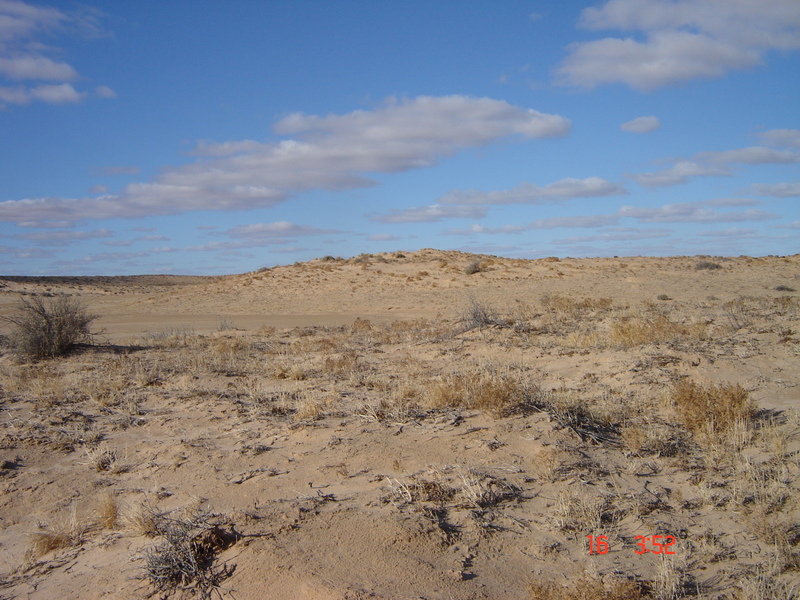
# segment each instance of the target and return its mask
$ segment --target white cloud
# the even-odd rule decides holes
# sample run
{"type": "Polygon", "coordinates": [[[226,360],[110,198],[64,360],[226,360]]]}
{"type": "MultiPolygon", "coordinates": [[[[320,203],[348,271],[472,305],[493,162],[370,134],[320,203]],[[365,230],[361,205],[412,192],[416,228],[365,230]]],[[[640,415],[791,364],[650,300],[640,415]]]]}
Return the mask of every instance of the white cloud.
{"type": "Polygon", "coordinates": [[[513,234],[520,233],[529,229],[529,226],[515,226],[509,225],[498,227],[489,227],[477,224],[474,224],[466,229],[461,229],[455,228],[447,230],[442,233],[445,235],[463,235],[486,234],[506,234],[511,233],[513,234]]]}
{"type": "Polygon", "coordinates": [[[718,152],[705,152],[695,155],[698,160],[724,164],[728,164],[735,163],[757,165],[764,164],[787,164],[800,162],[800,153],[792,151],[782,150],[758,146],[744,148],[718,152]]]}
{"type": "Polygon", "coordinates": [[[41,56],[23,56],[8,58],[0,57],[0,76],[16,80],[37,79],[55,81],[71,81],[77,78],[77,72],[70,65],[41,56]]]}
{"type": "Polygon", "coordinates": [[[467,229],[453,229],[443,232],[448,235],[496,234],[518,233],[535,229],[580,228],[596,228],[616,224],[619,220],[618,215],[593,215],[591,216],[580,216],[560,217],[535,220],[525,225],[508,225],[500,227],[488,227],[476,224],[467,229]]]}
{"type": "Polygon", "coordinates": [[[68,18],[60,11],[53,8],[35,6],[16,0],[0,0],[0,43],[7,44],[12,41],[30,36],[37,31],[52,29],[63,23],[68,18]]]}
{"type": "Polygon", "coordinates": [[[194,210],[238,210],[271,207],[297,193],[314,189],[342,190],[377,185],[366,173],[392,173],[431,166],[441,159],[468,148],[484,146],[512,136],[528,139],[565,135],[571,126],[565,118],[515,106],[499,100],[458,96],[424,97],[402,101],[392,100],[374,110],[322,117],[294,114],[276,124],[278,132],[298,134],[298,138],[274,143],[231,145],[227,150],[207,144],[200,150],[225,156],[207,160],[200,158],[193,164],[166,170],[152,181],[126,185],[121,194],[86,198],[37,198],[0,202],[0,221],[11,221],[44,218],[79,219],[138,217],[179,213],[194,210]]]}
{"type": "Polygon", "coordinates": [[[13,237],[20,239],[35,241],[43,245],[52,245],[59,246],[66,245],[72,242],[93,239],[113,237],[113,232],[106,229],[97,229],[90,231],[49,231],[18,234],[13,237]]]}
{"type": "Polygon", "coordinates": [[[395,235],[389,234],[372,234],[367,237],[367,240],[372,241],[396,241],[401,239],[400,237],[395,235]]]}
{"type": "Polygon", "coordinates": [[[0,102],[11,104],[27,104],[30,100],[30,96],[25,87],[19,86],[10,87],[6,86],[0,86],[0,102]]]}
{"type": "Polygon", "coordinates": [[[117,97],[116,92],[108,86],[103,85],[95,87],[94,91],[94,95],[99,98],[112,99],[117,97]]]}
{"type": "Polygon", "coordinates": [[[86,92],[78,92],[71,84],[66,83],[58,85],[41,85],[30,89],[29,93],[32,98],[53,104],[76,103],[81,102],[86,96],[86,92]]]}
{"type": "Polygon", "coordinates": [[[620,127],[620,129],[626,132],[642,134],[651,132],[659,129],[661,125],[659,119],[654,116],[643,116],[624,123],[620,127]]]}
{"type": "Polygon", "coordinates": [[[758,195],[767,196],[786,198],[789,197],[800,197],[800,181],[796,182],[788,182],[773,184],[755,184],[751,186],[751,192],[758,195]]]}
{"type": "Polygon", "coordinates": [[[671,186],[686,183],[690,177],[709,176],[721,176],[730,175],[730,170],[723,166],[704,165],[700,163],[690,160],[680,159],[673,166],[651,173],[633,174],[629,176],[638,183],[647,187],[656,187],[671,186]]]}
{"type": "Polygon", "coordinates": [[[744,237],[752,237],[757,235],[757,230],[734,227],[723,230],[711,230],[698,232],[697,235],[705,237],[732,238],[731,237],[739,238],[744,237]]]}
{"type": "Polygon", "coordinates": [[[406,223],[435,222],[452,218],[481,218],[485,217],[487,212],[484,207],[471,205],[447,205],[435,204],[433,205],[395,210],[388,214],[371,217],[371,220],[386,223],[406,223]]]}
{"type": "Polygon", "coordinates": [[[794,50],[800,47],[800,4],[795,0],[737,0],[713,2],[706,0],[610,0],[599,7],[589,7],[582,12],[579,26],[592,30],[617,30],[638,32],[644,36],[643,42],[632,37],[604,39],[573,44],[567,57],[557,72],[561,84],[591,88],[608,83],[624,83],[637,90],[645,91],[698,78],[721,77],[731,70],[751,68],[761,63],[768,50],[794,50]]]}
{"type": "Polygon", "coordinates": [[[529,183],[523,183],[512,189],[487,192],[475,190],[453,190],[438,200],[443,204],[470,204],[493,205],[522,204],[539,204],[558,201],[573,198],[598,197],[621,195],[627,194],[626,190],[621,186],[598,177],[591,177],[583,179],[566,178],[544,186],[539,186],[529,183]]]}
{"type": "Polygon", "coordinates": [[[784,147],[791,147],[800,148],[800,130],[796,129],[776,129],[763,132],[759,137],[765,142],[775,146],[784,147]]]}
{"type": "Polygon", "coordinates": [[[530,224],[530,228],[537,229],[570,228],[591,228],[611,225],[617,223],[619,219],[616,215],[594,215],[592,216],[582,216],[560,217],[536,220],[530,224]]]}
{"type": "Polygon", "coordinates": [[[98,175],[112,176],[121,175],[137,175],[140,171],[138,166],[129,165],[131,166],[108,166],[97,169],[93,169],[93,174],[98,175]]]}
{"type": "Polygon", "coordinates": [[[300,235],[313,235],[325,233],[331,233],[331,230],[323,230],[311,227],[298,225],[287,221],[280,221],[271,223],[261,223],[238,226],[223,232],[233,238],[251,240],[270,238],[281,238],[292,237],[300,235]]]}
{"type": "Polygon", "coordinates": [[[629,206],[622,206],[617,214],[624,218],[633,218],[643,222],[705,223],[737,222],[748,221],[760,221],[775,218],[775,215],[760,210],[752,209],[741,211],[722,212],[705,207],[703,203],[677,203],[664,205],[658,208],[652,208],[629,206]]]}
{"type": "MultiPolygon", "coordinates": [[[[711,176],[725,176],[732,175],[731,165],[739,164],[748,165],[783,164],[791,164],[800,162],[800,152],[793,150],[782,150],[761,146],[752,146],[733,150],[701,152],[690,158],[683,158],[671,159],[672,166],[651,173],[629,174],[630,178],[647,187],[655,187],[672,186],[685,183],[692,177],[711,176]]],[[[791,140],[791,135],[786,133],[771,136],[784,140],[791,140]]],[[[783,132],[789,132],[792,130],[779,130],[783,132]]]]}
{"type": "Polygon", "coordinates": [[[749,206],[753,206],[761,204],[761,202],[752,199],[740,198],[717,198],[703,201],[703,204],[707,206],[734,207],[749,206]]]}
{"type": "MultiPolygon", "coordinates": [[[[61,60],[56,60],[46,55],[59,51],[40,42],[38,37],[63,32],[76,33],[85,38],[98,36],[101,32],[98,19],[98,11],[88,8],[80,9],[76,12],[68,15],[57,9],[34,6],[18,0],[0,0],[0,80],[23,81],[69,82],[79,80],[79,74],[73,66],[61,60]]],[[[50,83],[29,87],[22,85],[12,86],[0,86],[0,101],[9,104],[23,105],[35,100],[57,104],[81,102],[89,94],[77,90],[69,83],[54,84],[50,83]]],[[[116,97],[113,91],[106,86],[96,86],[95,96],[106,98],[116,97]]]]}

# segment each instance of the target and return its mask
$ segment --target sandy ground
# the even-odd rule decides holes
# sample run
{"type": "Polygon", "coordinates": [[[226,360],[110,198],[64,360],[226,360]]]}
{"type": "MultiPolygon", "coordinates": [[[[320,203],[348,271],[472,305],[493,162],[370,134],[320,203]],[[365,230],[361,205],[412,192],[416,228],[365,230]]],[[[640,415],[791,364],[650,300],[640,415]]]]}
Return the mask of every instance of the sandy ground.
{"type": "Polygon", "coordinates": [[[606,598],[787,598],[800,593],[799,458],[800,452],[800,257],[705,257],[517,260],[424,250],[342,259],[331,258],[226,277],[0,278],[0,315],[9,315],[26,294],[71,294],[96,315],[94,344],[81,346],[68,357],[29,363],[5,346],[0,362],[0,598],[46,599],[176,597],[339,599],[606,598]],[[736,397],[746,398],[753,407],[736,420],[723,410],[736,397]],[[608,542],[608,552],[590,552],[588,535],[608,542]],[[673,554],[656,553],[660,539],[673,554]]]}

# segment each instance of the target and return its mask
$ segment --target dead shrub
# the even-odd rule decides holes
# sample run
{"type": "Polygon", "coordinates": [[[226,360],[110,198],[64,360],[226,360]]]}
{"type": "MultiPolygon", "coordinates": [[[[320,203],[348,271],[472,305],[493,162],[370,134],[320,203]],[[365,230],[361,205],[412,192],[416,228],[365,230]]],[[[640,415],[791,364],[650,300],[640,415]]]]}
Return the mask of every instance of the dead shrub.
{"type": "Polygon", "coordinates": [[[162,542],[144,552],[145,566],[145,575],[157,593],[167,597],[177,590],[193,590],[197,596],[204,600],[210,600],[222,581],[231,575],[233,570],[226,565],[219,567],[214,566],[216,554],[234,544],[239,537],[232,529],[227,530],[212,522],[211,515],[199,512],[185,516],[170,517],[163,515],[157,516],[155,520],[157,530],[162,542]]]}
{"type": "Polygon", "coordinates": [[[692,432],[710,436],[729,433],[738,425],[749,423],[754,414],[755,408],[746,390],[739,385],[727,384],[703,386],[687,379],[678,382],[673,388],[671,396],[683,424],[692,432]]]}
{"type": "Polygon", "coordinates": [[[52,358],[66,355],[76,344],[91,341],[90,325],[97,317],[89,313],[81,301],[66,295],[62,295],[46,299],[40,296],[33,296],[29,298],[21,298],[14,316],[1,318],[13,326],[13,331],[10,339],[15,352],[20,355],[32,359],[52,358]]]}
{"type": "Polygon", "coordinates": [[[459,320],[462,325],[464,331],[469,331],[477,328],[479,329],[488,326],[505,328],[510,326],[507,320],[500,317],[496,310],[485,303],[474,298],[470,298],[459,320]]]}

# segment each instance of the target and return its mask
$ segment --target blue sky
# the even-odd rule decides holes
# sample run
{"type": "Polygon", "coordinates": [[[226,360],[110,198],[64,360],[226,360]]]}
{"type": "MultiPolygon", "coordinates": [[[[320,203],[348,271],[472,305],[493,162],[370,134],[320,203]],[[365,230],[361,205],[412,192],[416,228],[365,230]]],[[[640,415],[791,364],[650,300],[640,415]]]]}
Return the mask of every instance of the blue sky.
{"type": "Polygon", "coordinates": [[[43,2],[0,0],[0,274],[235,273],[317,257],[436,247],[527,258],[570,256],[794,254],[800,251],[800,5],[796,0],[439,1],[275,1],[215,0],[43,2]]]}

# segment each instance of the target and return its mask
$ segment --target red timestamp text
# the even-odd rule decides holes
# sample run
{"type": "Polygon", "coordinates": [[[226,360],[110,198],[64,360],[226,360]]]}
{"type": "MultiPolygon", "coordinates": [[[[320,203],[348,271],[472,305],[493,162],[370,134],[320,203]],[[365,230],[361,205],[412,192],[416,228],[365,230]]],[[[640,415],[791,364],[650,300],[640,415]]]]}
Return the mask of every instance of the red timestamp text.
{"type": "MultiPolygon", "coordinates": [[[[677,539],[671,535],[657,535],[645,536],[640,535],[635,537],[636,542],[634,550],[637,554],[644,554],[649,552],[655,554],[676,554],[672,547],[677,543],[677,539]]],[[[608,536],[602,535],[587,535],[589,554],[605,554],[609,552],[611,548],[608,540],[608,536]]]]}

